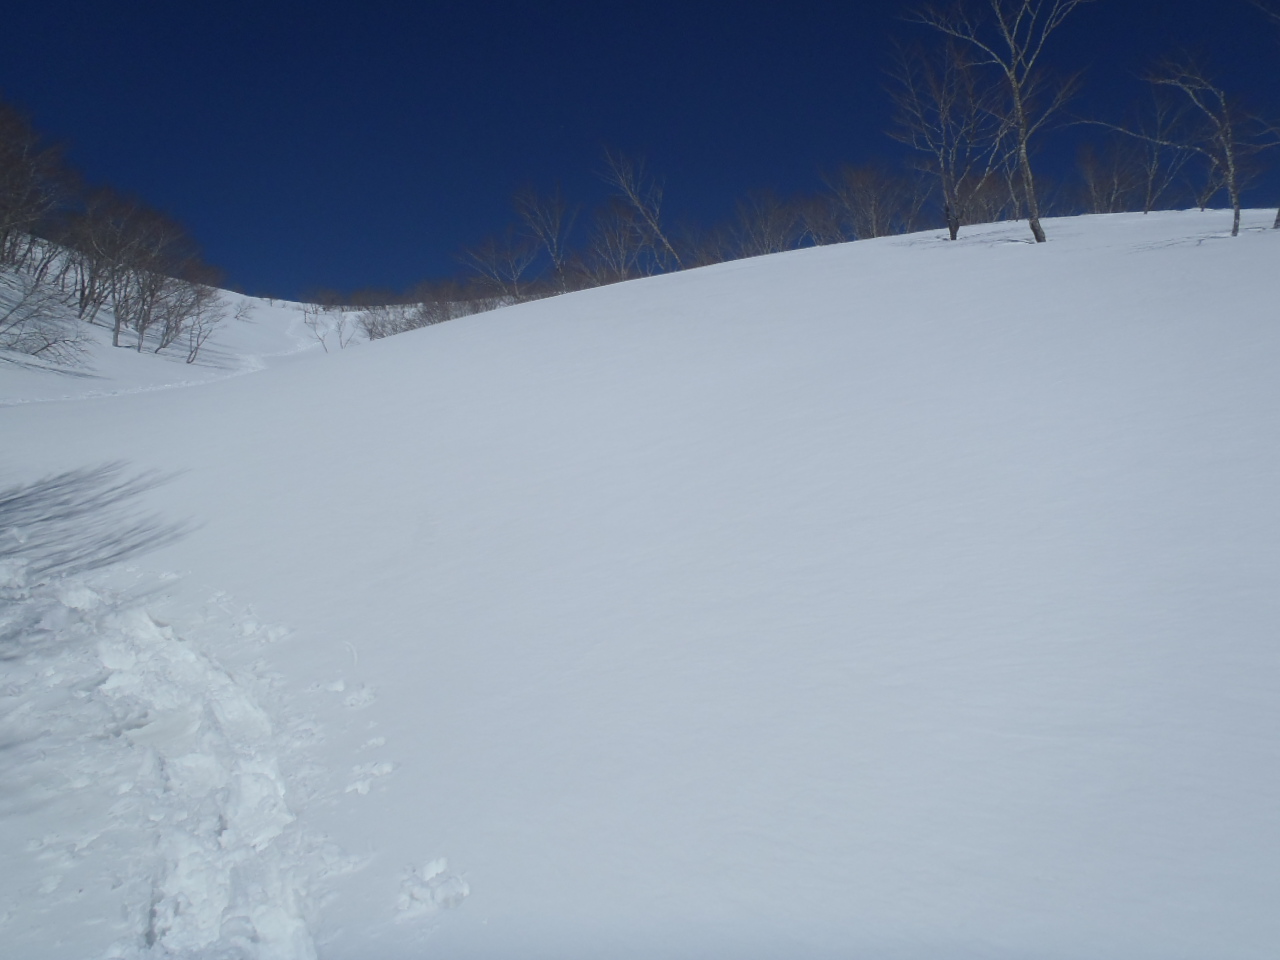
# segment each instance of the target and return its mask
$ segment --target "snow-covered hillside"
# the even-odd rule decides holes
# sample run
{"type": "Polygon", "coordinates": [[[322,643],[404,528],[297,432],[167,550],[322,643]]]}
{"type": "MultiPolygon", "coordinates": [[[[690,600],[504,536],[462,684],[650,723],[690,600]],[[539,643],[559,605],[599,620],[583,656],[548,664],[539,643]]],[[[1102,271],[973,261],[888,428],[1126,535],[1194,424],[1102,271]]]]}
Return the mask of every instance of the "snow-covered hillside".
{"type": "Polygon", "coordinates": [[[268,365],[307,351],[322,351],[320,340],[306,327],[303,305],[251,298],[223,292],[227,317],[193,363],[186,362],[184,349],[171,349],[157,355],[150,347],[140,353],[133,348],[133,332],[125,331],[126,348],[110,348],[110,330],[104,325],[81,325],[88,357],[82,364],[57,366],[15,353],[0,353],[0,406],[44,400],[87,399],[189,386],[256,372],[268,365]]]}
{"type": "Polygon", "coordinates": [[[307,345],[287,307],[220,334],[226,371],[261,369],[179,389],[153,390],[168,374],[113,371],[111,388],[0,368],[5,399],[84,398],[0,408],[4,486],[113,461],[171,476],[138,497],[137,509],[189,526],[183,538],[122,566],[40,586],[6,566],[7,616],[24,618],[0,670],[0,939],[9,957],[536,960],[591,958],[1271,958],[1280,927],[1280,318],[1274,290],[1280,235],[1258,211],[1234,241],[1220,212],[1051,220],[1049,245],[1024,243],[1025,224],[977,227],[952,244],[931,233],[792,252],[525,304],[327,355],[307,345]]]}

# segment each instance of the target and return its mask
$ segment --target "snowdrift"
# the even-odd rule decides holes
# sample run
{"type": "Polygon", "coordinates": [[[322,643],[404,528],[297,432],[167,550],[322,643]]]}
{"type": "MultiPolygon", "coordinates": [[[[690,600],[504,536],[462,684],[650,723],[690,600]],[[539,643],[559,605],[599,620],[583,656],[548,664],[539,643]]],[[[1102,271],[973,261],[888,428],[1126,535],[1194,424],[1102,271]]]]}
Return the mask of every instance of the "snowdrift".
{"type": "Polygon", "coordinates": [[[926,233],[759,258],[512,307],[331,354],[297,352],[252,374],[180,388],[0,409],[6,484],[113,460],[177,476],[144,496],[146,510],[192,527],[185,538],[71,593],[42,593],[46,633],[66,624],[59,668],[13,667],[4,709],[41,717],[55,692],[107,732],[98,737],[29,722],[20,749],[5,752],[0,936],[22,957],[535,958],[1264,958],[1280,936],[1280,326],[1273,281],[1280,240],[1261,211],[1238,240],[1223,236],[1221,214],[1124,215],[1048,222],[1050,244],[1023,243],[1023,224],[972,229],[955,244],[926,233]],[[65,746],[33,766],[42,737],[65,746]]]}

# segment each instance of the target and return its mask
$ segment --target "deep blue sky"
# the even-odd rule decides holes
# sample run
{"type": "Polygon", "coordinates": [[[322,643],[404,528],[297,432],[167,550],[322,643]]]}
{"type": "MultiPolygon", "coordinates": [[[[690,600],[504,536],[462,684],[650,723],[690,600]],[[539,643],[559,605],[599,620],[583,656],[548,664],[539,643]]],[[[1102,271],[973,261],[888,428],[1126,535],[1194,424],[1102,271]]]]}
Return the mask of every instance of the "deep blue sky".
{"type": "MultiPolygon", "coordinates": [[[[88,177],[134,193],[184,222],[233,285],[291,296],[309,288],[405,287],[420,279],[456,272],[454,255],[509,221],[509,195],[524,182],[549,187],[558,181],[576,198],[594,202],[603,190],[594,176],[602,143],[642,155],[666,178],[669,213],[704,222],[730,215],[736,198],[757,187],[787,192],[817,188],[817,169],[895,154],[884,134],[890,111],[880,87],[887,39],[908,34],[901,0],[791,0],[787,2],[636,2],[552,0],[394,3],[164,0],[9,0],[0,19],[0,91],[52,138],[68,143],[70,160],[88,177]]],[[[1180,45],[1201,52],[1225,81],[1259,105],[1280,113],[1280,38],[1241,0],[1100,0],[1080,10],[1058,37],[1053,59],[1065,68],[1090,66],[1078,111],[1109,112],[1138,95],[1136,76],[1156,57],[1180,45]]]]}

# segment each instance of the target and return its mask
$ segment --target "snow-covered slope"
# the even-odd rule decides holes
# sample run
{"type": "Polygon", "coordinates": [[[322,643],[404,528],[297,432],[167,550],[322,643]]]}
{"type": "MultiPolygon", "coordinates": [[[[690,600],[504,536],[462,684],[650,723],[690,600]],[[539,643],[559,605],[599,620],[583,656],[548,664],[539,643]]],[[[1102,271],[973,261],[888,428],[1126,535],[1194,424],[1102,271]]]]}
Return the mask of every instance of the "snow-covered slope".
{"type": "Polygon", "coordinates": [[[1273,290],[1280,238],[1260,212],[1238,240],[1222,236],[1222,214],[1183,213],[1051,221],[1049,245],[1024,244],[1022,224],[972,229],[956,244],[926,233],[750,260],[533,303],[186,389],[14,406],[0,411],[5,483],[117,459],[178,475],[145,496],[146,508],[194,526],[185,538],[91,584],[50,587],[36,598],[55,647],[12,667],[5,708],[28,738],[5,753],[0,935],[26,957],[96,956],[474,958],[1267,958],[1280,934],[1280,323],[1273,290]],[[53,718],[91,715],[110,736],[82,737],[53,718]]]}
{"type": "Polygon", "coordinates": [[[192,363],[186,362],[186,344],[175,345],[156,355],[153,342],[142,353],[130,348],[134,342],[132,332],[125,333],[126,348],[110,347],[111,331],[102,325],[82,325],[87,355],[84,363],[60,367],[14,353],[0,352],[0,406],[44,400],[84,399],[185,387],[255,372],[306,351],[322,352],[321,344],[305,326],[302,304],[262,300],[223,291],[226,316],[192,363]]]}

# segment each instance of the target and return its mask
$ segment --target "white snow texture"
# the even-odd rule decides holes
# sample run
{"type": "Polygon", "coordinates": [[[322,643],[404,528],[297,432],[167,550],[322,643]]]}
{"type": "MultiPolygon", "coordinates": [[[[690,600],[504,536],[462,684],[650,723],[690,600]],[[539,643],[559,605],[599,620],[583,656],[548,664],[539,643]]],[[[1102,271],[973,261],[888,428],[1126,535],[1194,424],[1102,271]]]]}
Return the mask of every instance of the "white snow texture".
{"type": "Polygon", "coordinates": [[[1280,944],[1280,328],[1275,292],[1280,236],[1258,210],[1232,240],[1226,214],[1211,211],[1048,220],[1049,244],[1024,243],[1025,223],[969,228],[955,244],[931,232],[757,258],[525,304],[326,354],[307,338],[297,305],[255,302],[251,321],[228,322],[200,367],[95,346],[92,369],[74,376],[0,361],[0,488],[113,461],[173,478],[139,495],[138,509],[187,526],[187,535],[123,565],[73,576],[36,576],[11,546],[0,586],[0,955],[28,960],[595,960],[874,958],[878,960],[1263,960],[1280,944]]]}

